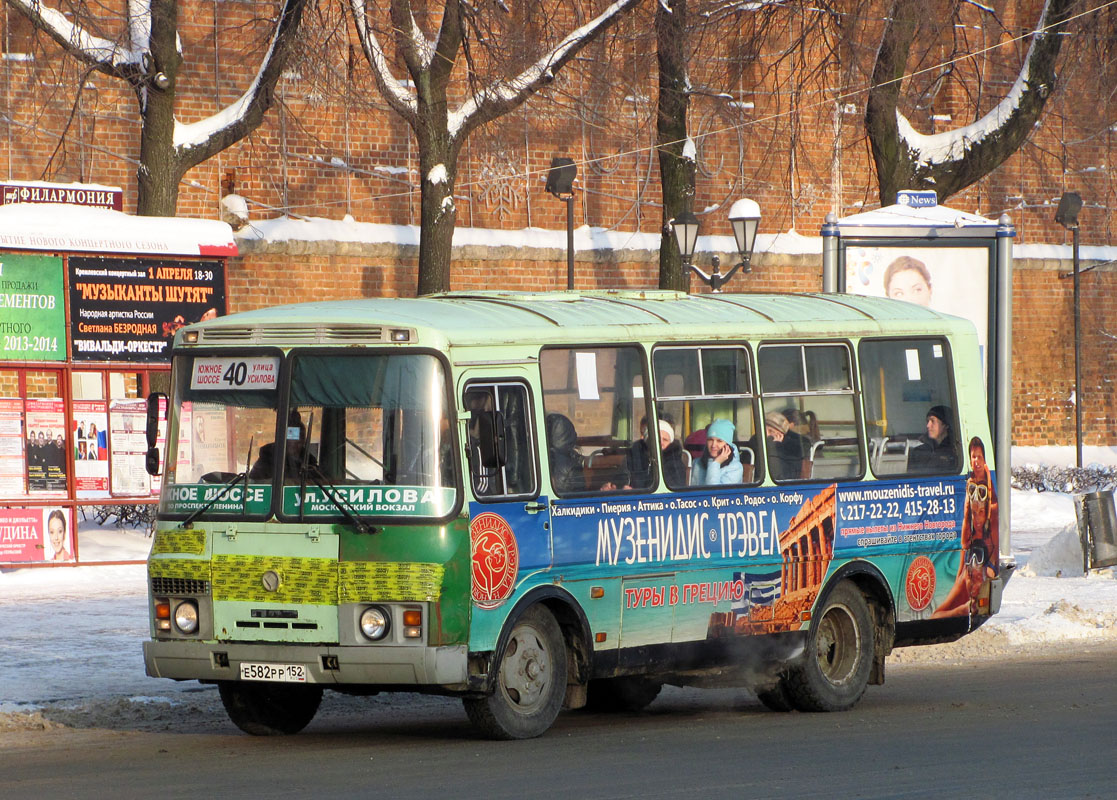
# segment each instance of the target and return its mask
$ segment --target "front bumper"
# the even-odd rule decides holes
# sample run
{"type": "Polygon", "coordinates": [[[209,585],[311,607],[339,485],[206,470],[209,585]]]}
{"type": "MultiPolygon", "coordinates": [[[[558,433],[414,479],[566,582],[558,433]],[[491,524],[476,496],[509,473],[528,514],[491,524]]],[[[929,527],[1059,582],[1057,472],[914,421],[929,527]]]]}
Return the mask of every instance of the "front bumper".
{"type": "Polygon", "coordinates": [[[330,686],[344,684],[409,687],[436,686],[452,691],[465,689],[467,678],[467,653],[465,645],[449,647],[336,646],[290,645],[153,640],[145,642],[143,648],[146,673],[153,677],[201,681],[239,680],[241,662],[304,665],[308,682],[330,686]]]}

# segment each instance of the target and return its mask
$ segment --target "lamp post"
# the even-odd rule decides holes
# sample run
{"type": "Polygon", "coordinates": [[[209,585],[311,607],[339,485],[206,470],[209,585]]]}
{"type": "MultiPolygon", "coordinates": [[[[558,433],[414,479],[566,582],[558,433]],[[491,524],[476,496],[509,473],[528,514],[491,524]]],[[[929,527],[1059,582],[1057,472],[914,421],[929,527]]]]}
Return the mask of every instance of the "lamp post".
{"type": "Polygon", "coordinates": [[[1056,222],[1072,232],[1074,343],[1074,376],[1076,440],[1076,468],[1082,468],[1082,408],[1080,358],[1080,280],[1079,257],[1079,232],[1078,215],[1083,205],[1080,195],[1075,192],[1065,192],[1060,199],[1055,218],[1056,222]]]}
{"type": "Polygon", "coordinates": [[[563,200],[567,206],[567,289],[571,291],[574,287],[574,254],[573,231],[573,202],[574,198],[572,186],[577,174],[577,168],[575,163],[572,159],[563,157],[553,157],[547,178],[545,190],[558,199],[563,200]]]}
{"type": "Polygon", "coordinates": [[[720,271],[720,257],[712,256],[712,271],[709,275],[692,263],[699,229],[699,220],[688,209],[671,221],[681,257],[685,265],[696,274],[717,294],[739,269],[743,269],[746,273],[751,272],[751,259],[761,215],[759,205],[753,200],[744,198],[735,202],[730,210],[729,217],[741,260],[727,273],[722,275],[720,271]]]}

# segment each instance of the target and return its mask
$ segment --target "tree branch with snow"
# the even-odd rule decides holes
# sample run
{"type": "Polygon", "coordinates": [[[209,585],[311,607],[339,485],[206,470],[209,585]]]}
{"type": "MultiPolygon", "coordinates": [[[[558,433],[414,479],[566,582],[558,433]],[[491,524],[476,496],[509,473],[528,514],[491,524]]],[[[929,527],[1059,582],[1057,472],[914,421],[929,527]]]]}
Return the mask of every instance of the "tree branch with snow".
{"type": "Polygon", "coordinates": [[[894,0],[886,22],[877,56],[866,109],[865,124],[877,170],[881,205],[891,205],[900,189],[924,189],[937,191],[940,202],[987,176],[1021,148],[1039,119],[1056,83],[1055,67],[1074,0],[1046,0],[1031,42],[1013,86],[998,104],[972,123],[934,135],[921,135],[899,109],[901,86],[924,5],[922,0],[894,0]]]}
{"type": "Polygon", "coordinates": [[[614,0],[594,19],[548,45],[559,24],[554,5],[540,2],[519,6],[514,14],[504,4],[483,7],[460,0],[445,0],[440,16],[435,8],[425,8],[431,18],[440,20],[437,34],[432,40],[415,18],[410,0],[390,0],[387,11],[364,0],[347,0],[356,33],[378,89],[390,107],[405,120],[415,133],[420,167],[420,238],[418,294],[426,294],[450,289],[450,254],[455,221],[454,191],[459,153],[470,132],[513,110],[554,79],[555,74],[583,48],[640,0],[614,0]],[[450,112],[448,94],[453,77],[461,76],[470,90],[456,110],[450,112]],[[410,84],[392,73],[393,58],[401,59],[409,75],[410,84]],[[394,54],[385,50],[385,46],[395,46],[394,54]],[[527,62],[527,68],[510,66],[527,62]],[[478,70],[489,70],[487,78],[478,70]]]}
{"type": "Polygon", "coordinates": [[[129,0],[117,18],[120,34],[114,39],[93,31],[97,23],[92,17],[72,21],[59,10],[46,7],[41,0],[4,0],[10,8],[21,14],[72,57],[109,76],[128,81],[136,94],[141,123],[137,210],[142,215],[172,216],[176,212],[179,183],[187,171],[248,135],[259,126],[267,110],[273,105],[276,85],[289,60],[308,0],[279,0],[277,15],[268,23],[275,27],[251,85],[237,100],[209,117],[189,124],[182,124],[174,117],[179,73],[183,61],[182,46],[178,31],[178,0],[129,0]]]}

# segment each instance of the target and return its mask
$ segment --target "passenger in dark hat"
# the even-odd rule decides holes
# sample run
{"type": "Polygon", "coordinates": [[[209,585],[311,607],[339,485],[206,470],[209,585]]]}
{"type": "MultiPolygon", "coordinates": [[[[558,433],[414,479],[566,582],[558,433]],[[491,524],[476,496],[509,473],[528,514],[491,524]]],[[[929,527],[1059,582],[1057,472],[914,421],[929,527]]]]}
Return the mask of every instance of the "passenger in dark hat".
{"type": "Polygon", "coordinates": [[[936,405],[929,409],[926,416],[926,433],[920,437],[920,443],[911,453],[911,468],[916,471],[937,472],[957,472],[959,467],[955,439],[953,435],[953,414],[951,409],[944,405],[936,405]]]}

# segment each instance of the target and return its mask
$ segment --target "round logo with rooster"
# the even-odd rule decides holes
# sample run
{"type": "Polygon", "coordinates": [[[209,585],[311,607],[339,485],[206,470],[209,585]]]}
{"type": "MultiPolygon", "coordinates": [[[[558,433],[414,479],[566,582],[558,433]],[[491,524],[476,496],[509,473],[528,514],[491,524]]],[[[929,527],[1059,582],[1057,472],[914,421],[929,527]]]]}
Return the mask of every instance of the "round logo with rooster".
{"type": "Polygon", "coordinates": [[[472,599],[480,608],[494,608],[500,605],[511,595],[518,570],[518,552],[515,538],[511,528],[503,518],[493,512],[484,512],[473,519],[470,525],[472,573],[472,599]]]}
{"type": "Polygon", "coordinates": [[[914,611],[921,611],[929,606],[933,598],[936,581],[936,571],[933,563],[927,556],[919,556],[913,560],[907,572],[905,586],[907,602],[914,611]]]}

